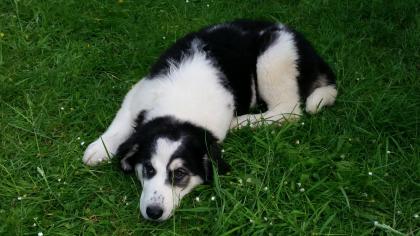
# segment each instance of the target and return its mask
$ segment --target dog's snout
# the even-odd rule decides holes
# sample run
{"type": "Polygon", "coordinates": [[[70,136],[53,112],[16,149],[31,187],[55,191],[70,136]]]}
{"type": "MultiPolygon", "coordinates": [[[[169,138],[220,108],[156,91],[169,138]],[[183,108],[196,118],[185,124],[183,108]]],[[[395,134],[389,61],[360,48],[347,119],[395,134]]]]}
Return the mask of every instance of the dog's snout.
{"type": "Polygon", "coordinates": [[[163,213],[163,209],[160,207],[155,205],[153,206],[148,206],[146,209],[146,213],[148,217],[154,220],[155,220],[159,219],[162,215],[163,213]]]}

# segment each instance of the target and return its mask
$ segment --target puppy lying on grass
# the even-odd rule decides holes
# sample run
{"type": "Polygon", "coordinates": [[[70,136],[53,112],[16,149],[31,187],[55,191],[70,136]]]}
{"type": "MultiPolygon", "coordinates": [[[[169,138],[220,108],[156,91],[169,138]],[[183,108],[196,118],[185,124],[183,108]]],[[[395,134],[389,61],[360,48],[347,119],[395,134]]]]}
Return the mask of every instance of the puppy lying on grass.
{"type": "Polygon", "coordinates": [[[299,33],[281,24],[266,22],[241,20],[207,27],[197,32],[186,35],[165,51],[152,67],[150,73],[138,82],[127,94],[118,113],[105,133],[87,147],[83,159],[84,163],[93,166],[115,155],[119,157],[121,166],[124,171],[134,171],[143,186],[140,202],[140,213],[147,219],[162,221],[168,219],[179,204],[181,199],[197,185],[210,182],[213,174],[212,162],[221,174],[229,167],[221,158],[219,143],[223,141],[229,129],[246,125],[254,126],[263,123],[280,123],[285,120],[298,118],[302,114],[301,105],[309,113],[315,113],[323,107],[334,103],[337,93],[334,74],[330,68],[299,33]],[[263,104],[268,110],[260,114],[249,114],[252,107],[263,104]]]}

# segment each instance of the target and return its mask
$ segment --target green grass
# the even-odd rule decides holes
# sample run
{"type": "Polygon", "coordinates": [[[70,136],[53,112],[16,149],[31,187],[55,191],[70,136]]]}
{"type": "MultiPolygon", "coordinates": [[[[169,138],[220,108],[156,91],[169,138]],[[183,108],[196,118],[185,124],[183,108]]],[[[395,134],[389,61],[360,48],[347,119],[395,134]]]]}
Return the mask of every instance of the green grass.
{"type": "Polygon", "coordinates": [[[3,0],[0,4],[0,235],[36,235],[39,231],[46,235],[203,235],[300,235],[304,234],[323,235],[420,235],[420,218],[413,217],[420,212],[420,153],[419,124],[420,108],[419,53],[420,24],[419,3],[414,0],[394,1],[336,0],[268,1],[165,1],[85,1],[69,0],[63,1],[3,0]],[[135,178],[121,173],[114,162],[90,169],[82,164],[81,159],[85,146],[103,132],[112,119],[125,93],[136,81],[147,73],[149,67],[161,52],[183,34],[212,23],[230,20],[236,18],[249,18],[281,21],[303,32],[335,70],[338,79],[339,95],[336,105],[314,116],[305,115],[300,121],[279,127],[245,128],[230,134],[224,143],[224,158],[234,167],[229,175],[217,177],[213,186],[202,186],[187,196],[173,218],[163,223],[147,222],[140,217],[138,203],[140,187],[135,178]]]}

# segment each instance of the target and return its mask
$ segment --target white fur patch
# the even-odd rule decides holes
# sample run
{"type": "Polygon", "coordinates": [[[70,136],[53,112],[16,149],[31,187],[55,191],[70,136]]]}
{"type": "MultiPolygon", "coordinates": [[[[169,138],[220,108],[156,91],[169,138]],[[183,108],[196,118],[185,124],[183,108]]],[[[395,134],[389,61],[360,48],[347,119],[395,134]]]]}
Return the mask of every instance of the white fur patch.
{"type": "Polygon", "coordinates": [[[233,115],[234,107],[234,99],[232,94],[221,84],[219,71],[206,56],[203,52],[196,50],[192,55],[187,57],[178,65],[172,65],[169,73],[153,79],[154,84],[150,89],[155,92],[149,96],[153,96],[153,105],[147,114],[146,121],[156,117],[167,116],[172,116],[183,121],[187,121],[210,130],[219,140],[223,140],[228,130],[233,115]]]}
{"type": "Polygon", "coordinates": [[[319,111],[322,107],[334,104],[337,94],[337,90],[335,86],[334,85],[330,85],[328,86],[320,87],[314,90],[308,97],[306,101],[306,111],[309,113],[313,114],[319,111]]]}

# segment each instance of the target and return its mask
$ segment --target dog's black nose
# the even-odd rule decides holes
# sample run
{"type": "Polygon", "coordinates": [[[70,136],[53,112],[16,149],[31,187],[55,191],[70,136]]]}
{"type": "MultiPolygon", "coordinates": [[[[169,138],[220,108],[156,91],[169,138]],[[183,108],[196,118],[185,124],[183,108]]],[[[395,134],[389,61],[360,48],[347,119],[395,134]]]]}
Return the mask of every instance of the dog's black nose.
{"type": "Polygon", "coordinates": [[[161,209],[159,206],[149,206],[146,208],[146,212],[148,216],[148,217],[154,220],[155,220],[161,217],[163,213],[162,207],[161,209]]]}

